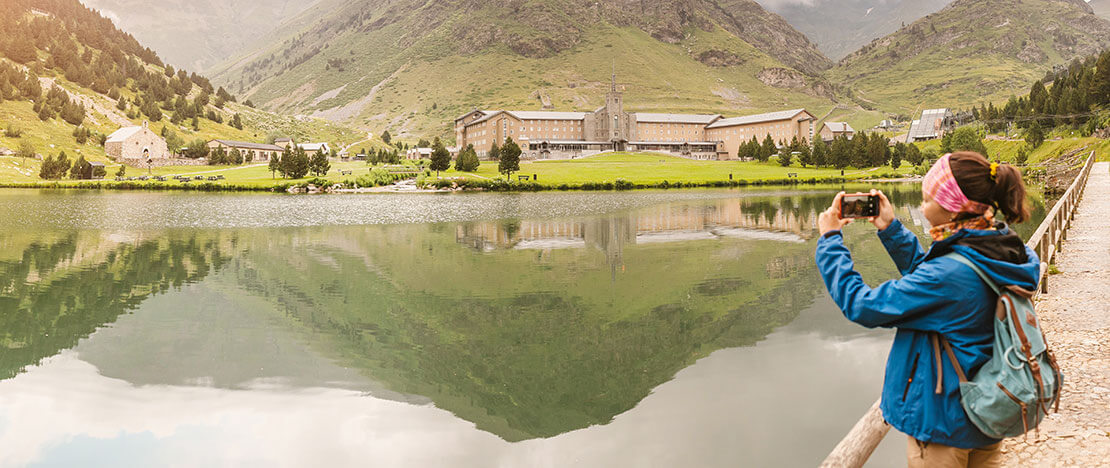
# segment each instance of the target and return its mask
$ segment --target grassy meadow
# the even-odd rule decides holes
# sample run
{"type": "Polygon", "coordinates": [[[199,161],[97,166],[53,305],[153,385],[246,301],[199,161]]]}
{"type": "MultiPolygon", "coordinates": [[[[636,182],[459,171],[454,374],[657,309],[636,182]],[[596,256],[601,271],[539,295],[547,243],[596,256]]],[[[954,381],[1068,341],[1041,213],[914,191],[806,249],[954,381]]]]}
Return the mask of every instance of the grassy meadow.
{"type": "MultiPolygon", "coordinates": [[[[800,179],[818,179],[840,177],[840,169],[804,167],[795,164],[784,168],[776,162],[698,161],[656,153],[612,153],[583,159],[521,162],[519,171],[512,176],[515,181],[519,176],[536,176],[535,182],[547,188],[572,187],[584,184],[611,183],[621,179],[634,184],[655,185],[664,183],[703,184],[728,181],[731,173],[733,180],[760,183],[786,181],[792,172],[800,179]]],[[[274,178],[264,162],[237,166],[176,166],[147,169],[128,167],[125,174],[129,177],[149,175],[170,177],[176,175],[203,176],[204,182],[231,188],[258,189],[309,182],[316,177],[310,176],[299,179],[274,178]],[[207,177],[223,175],[225,180],[209,182],[207,177]]],[[[38,177],[39,161],[14,157],[0,157],[0,185],[55,185],[55,181],[45,181],[38,177]]],[[[360,175],[368,174],[371,168],[363,161],[333,162],[330,172],[323,179],[333,182],[352,182],[360,175]],[[342,171],[351,171],[350,175],[343,175],[342,171]]],[[[458,172],[453,169],[439,173],[442,178],[496,179],[500,177],[496,161],[483,161],[476,172],[458,172]]],[[[844,178],[857,179],[912,172],[912,167],[902,166],[897,171],[888,167],[845,170],[844,178]]],[[[95,183],[101,186],[112,186],[118,165],[108,165],[106,181],[56,181],[59,186],[78,187],[95,183]]],[[[182,186],[180,182],[171,179],[157,184],[171,187],[182,186]]],[[[203,181],[193,181],[193,186],[203,181]]]]}

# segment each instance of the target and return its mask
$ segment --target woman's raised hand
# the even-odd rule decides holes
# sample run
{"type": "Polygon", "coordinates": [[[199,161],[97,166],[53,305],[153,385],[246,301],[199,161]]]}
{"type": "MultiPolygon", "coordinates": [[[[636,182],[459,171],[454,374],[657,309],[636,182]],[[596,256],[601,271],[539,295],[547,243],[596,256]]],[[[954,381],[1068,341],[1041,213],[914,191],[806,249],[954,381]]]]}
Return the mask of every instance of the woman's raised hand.
{"type": "Polygon", "coordinates": [[[874,217],[870,217],[869,221],[879,229],[877,230],[885,230],[894,221],[895,217],[894,211],[892,205],[887,197],[882,191],[875,189],[871,189],[870,194],[873,195],[878,195],[880,199],[879,208],[879,215],[874,217]]]}
{"type": "Polygon", "coordinates": [[[818,225],[819,231],[822,236],[828,232],[842,229],[845,226],[853,221],[851,218],[843,219],[840,216],[841,199],[846,194],[841,190],[835,197],[830,207],[819,215],[818,220],[818,225]]]}

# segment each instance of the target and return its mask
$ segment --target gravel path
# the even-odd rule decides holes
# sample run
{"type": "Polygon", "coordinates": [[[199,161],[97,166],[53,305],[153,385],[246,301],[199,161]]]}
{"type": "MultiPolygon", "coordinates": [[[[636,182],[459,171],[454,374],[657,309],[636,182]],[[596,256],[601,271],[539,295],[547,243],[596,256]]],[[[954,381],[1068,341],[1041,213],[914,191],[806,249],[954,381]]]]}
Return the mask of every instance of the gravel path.
{"type": "Polygon", "coordinates": [[[1110,163],[1100,162],[1093,167],[1084,196],[1073,221],[1062,251],[1055,262],[1061,273],[1048,278],[1049,293],[1040,297],[1037,310],[1065,378],[1059,413],[1051,413],[1041,425],[1039,437],[1032,431],[1027,438],[1008,439],[1003,445],[1006,466],[1110,467],[1110,286],[1110,171],[1110,163]]]}

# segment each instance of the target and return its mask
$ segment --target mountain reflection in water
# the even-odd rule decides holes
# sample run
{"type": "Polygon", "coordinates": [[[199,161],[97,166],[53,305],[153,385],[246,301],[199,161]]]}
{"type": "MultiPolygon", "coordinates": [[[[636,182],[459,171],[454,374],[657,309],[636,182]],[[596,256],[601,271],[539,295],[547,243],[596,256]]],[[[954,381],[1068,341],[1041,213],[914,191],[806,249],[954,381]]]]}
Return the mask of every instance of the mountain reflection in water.
{"type": "MultiPolygon", "coordinates": [[[[861,377],[840,384],[866,406],[879,378],[885,335],[849,325],[826,299],[812,260],[816,214],[828,204],[829,193],[797,193],[682,200],[588,216],[342,226],[113,230],[48,228],[36,233],[0,228],[0,398],[21,406],[0,405],[0,452],[25,444],[3,420],[16,421],[19,406],[50,412],[50,405],[30,397],[69,398],[52,390],[69,376],[93,387],[96,373],[113,381],[113,393],[148,400],[148,406],[120,410],[156,412],[158,407],[187,407],[182,394],[224,399],[234,395],[246,407],[257,393],[260,405],[276,391],[296,393],[299,406],[322,408],[319,398],[336,398],[352,409],[405,413],[393,404],[434,406],[507,442],[573,438],[587,428],[610,425],[618,416],[641,420],[658,402],[639,409],[678,374],[698,375],[723,393],[711,397],[731,406],[727,397],[798,385],[789,375],[759,365],[792,357],[766,356],[752,347],[776,332],[799,350],[852,343],[871,349],[865,363],[823,361],[824,371],[861,377]],[[703,374],[710,364],[753,368],[742,383],[720,373],[703,374]],[[728,361],[700,360],[729,347],[728,361]],[[348,399],[368,397],[383,403],[354,404],[348,399]],[[804,309],[811,318],[797,320],[804,309]]],[[[848,235],[862,272],[869,281],[894,277],[894,271],[874,236],[848,235]]],[[[910,187],[890,193],[908,225],[921,193],[910,187]]],[[[438,413],[408,414],[429,423],[417,432],[456,424],[438,413]]],[[[99,393],[72,397],[76,405],[98,406],[99,393]]],[[[703,391],[688,381],[667,384],[688,393],[703,391]]],[[[836,425],[818,432],[834,439],[843,433],[836,425]]],[[[45,426],[42,431],[70,431],[64,426],[45,426]]],[[[789,412],[779,400],[764,404],[789,412]]],[[[254,409],[275,418],[277,409],[254,409]]],[[[765,428],[785,435],[790,427],[765,428]]],[[[477,436],[476,447],[494,443],[477,436]]]]}

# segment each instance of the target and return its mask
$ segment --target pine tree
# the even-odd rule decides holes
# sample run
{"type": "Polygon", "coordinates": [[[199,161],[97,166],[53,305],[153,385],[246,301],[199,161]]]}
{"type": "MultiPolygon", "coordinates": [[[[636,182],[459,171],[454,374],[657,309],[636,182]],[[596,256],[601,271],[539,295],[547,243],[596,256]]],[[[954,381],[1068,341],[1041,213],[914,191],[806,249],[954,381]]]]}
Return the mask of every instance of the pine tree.
{"type": "Polygon", "coordinates": [[[793,156],[791,152],[789,147],[785,147],[778,153],[777,159],[780,165],[784,167],[788,167],[792,164],[793,156]]]}
{"type": "Polygon", "coordinates": [[[1035,149],[1043,143],[1045,136],[1040,124],[1034,121],[1027,130],[1025,136],[1025,140],[1031,149],[1035,149]]]}
{"type": "Polygon", "coordinates": [[[432,144],[431,164],[429,166],[430,170],[436,171],[438,177],[440,171],[444,171],[449,169],[451,164],[451,154],[437,136],[432,144]]]}
{"type": "Polygon", "coordinates": [[[509,180],[513,172],[519,171],[519,164],[520,156],[522,152],[520,147],[513,141],[511,137],[507,137],[500,150],[499,163],[498,167],[499,173],[505,174],[509,180]]]}
{"type": "Polygon", "coordinates": [[[309,171],[309,159],[304,149],[298,146],[293,150],[288,158],[290,160],[285,164],[284,164],[287,176],[290,178],[297,179],[304,177],[309,171]]]}
{"type": "Polygon", "coordinates": [[[500,161],[501,150],[497,142],[495,140],[492,144],[487,156],[489,160],[500,161]]]}
{"type": "Polygon", "coordinates": [[[850,165],[857,168],[862,168],[868,166],[870,162],[869,152],[870,136],[865,132],[860,132],[852,138],[850,154],[848,156],[850,165]]]}
{"type": "Polygon", "coordinates": [[[380,137],[382,141],[387,144],[391,144],[392,139],[390,134],[388,130],[384,130],[380,137]]]}
{"type": "Polygon", "coordinates": [[[914,166],[920,166],[924,159],[924,157],[921,152],[919,148],[915,145],[911,143],[906,145],[905,157],[907,162],[908,162],[914,166]]]}
{"type": "Polygon", "coordinates": [[[905,153],[905,143],[897,143],[894,148],[891,152],[890,164],[893,169],[897,170],[901,165],[902,159],[905,153]]]}
{"type": "Polygon", "coordinates": [[[941,139],[941,144],[940,153],[950,153],[953,151],[952,146],[952,132],[945,132],[941,139]]]}
{"type": "Polygon", "coordinates": [[[799,162],[803,168],[807,167],[809,165],[814,165],[814,161],[812,148],[802,140],[799,144],[797,151],[799,152],[799,162]]]}
{"type": "Polygon", "coordinates": [[[472,172],[477,170],[480,164],[480,161],[472,144],[468,144],[464,149],[459,152],[456,163],[456,170],[464,172],[472,172]]]}
{"type": "Polygon", "coordinates": [[[322,151],[317,151],[311,158],[309,163],[311,172],[317,176],[325,176],[330,170],[330,163],[328,159],[328,155],[322,151]]]}
{"type": "Polygon", "coordinates": [[[777,149],[776,145],[773,139],[770,134],[767,134],[762,144],[761,149],[759,153],[758,158],[760,162],[764,162],[768,161],[770,157],[776,153],[777,149]]]}
{"type": "Polygon", "coordinates": [[[828,153],[829,149],[824,140],[818,137],[814,143],[811,158],[814,166],[818,168],[828,165],[828,153]]]}
{"type": "Polygon", "coordinates": [[[282,165],[281,163],[282,159],[282,154],[274,154],[270,159],[268,164],[268,168],[272,173],[272,178],[276,178],[276,173],[281,169],[282,165]]]}
{"type": "Polygon", "coordinates": [[[832,165],[838,169],[844,169],[851,163],[852,143],[846,136],[840,135],[835,138],[831,147],[830,156],[829,160],[832,165]]]}
{"type": "Polygon", "coordinates": [[[211,152],[208,157],[208,165],[217,165],[226,164],[228,159],[228,154],[226,150],[221,146],[211,152]]]}
{"type": "Polygon", "coordinates": [[[876,167],[885,166],[890,157],[889,140],[876,133],[869,138],[867,152],[868,162],[871,166],[876,167]]]}
{"type": "Polygon", "coordinates": [[[88,170],[90,165],[84,158],[82,154],[77,159],[73,164],[70,171],[70,179],[87,179],[90,171],[88,170]]]}

